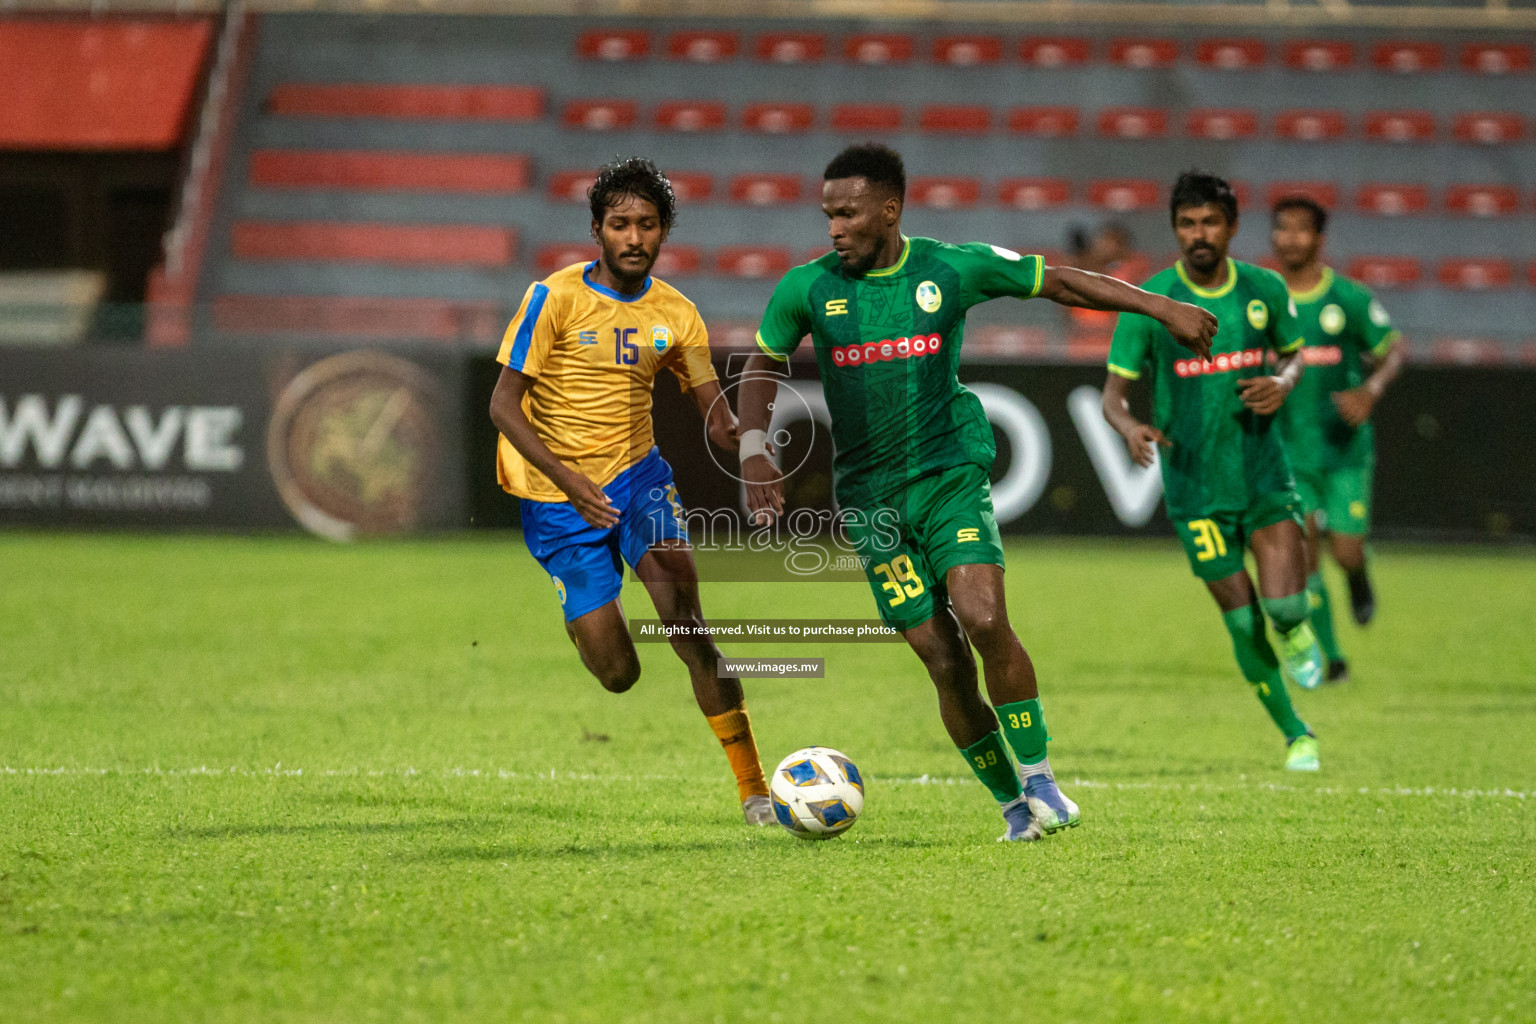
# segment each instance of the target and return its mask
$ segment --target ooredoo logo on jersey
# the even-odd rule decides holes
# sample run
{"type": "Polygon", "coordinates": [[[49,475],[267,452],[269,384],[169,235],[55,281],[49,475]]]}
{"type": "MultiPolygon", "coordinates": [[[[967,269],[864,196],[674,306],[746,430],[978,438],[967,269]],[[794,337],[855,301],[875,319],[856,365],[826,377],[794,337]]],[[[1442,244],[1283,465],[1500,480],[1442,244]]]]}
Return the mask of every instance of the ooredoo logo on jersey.
{"type": "Polygon", "coordinates": [[[939,333],[910,337],[905,337],[845,346],[839,346],[831,348],[831,357],[836,366],[851,366],[931,355],[939,352],[942,346],[942,338],[939,333]]]}

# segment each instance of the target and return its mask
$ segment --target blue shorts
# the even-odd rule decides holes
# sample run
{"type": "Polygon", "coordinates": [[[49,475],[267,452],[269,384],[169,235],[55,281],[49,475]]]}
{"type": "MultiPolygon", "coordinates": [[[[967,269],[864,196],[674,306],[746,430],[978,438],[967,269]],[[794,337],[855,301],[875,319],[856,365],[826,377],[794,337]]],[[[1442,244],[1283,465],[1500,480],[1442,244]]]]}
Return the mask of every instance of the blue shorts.
{"type": "Polygon", "coordinates": [[[617,526],[605,529],[589,525],[570,502],[521,501],[521,518],[525,541],[531,553],[553,580],[567,622],[573,620],[616,599],[622,588],[624,562],[635,567],[650,547],[666,539],[688,540],[684,515],[674,484],[671,468],[655,448],[602,488],[620,514],[617,526]]]}

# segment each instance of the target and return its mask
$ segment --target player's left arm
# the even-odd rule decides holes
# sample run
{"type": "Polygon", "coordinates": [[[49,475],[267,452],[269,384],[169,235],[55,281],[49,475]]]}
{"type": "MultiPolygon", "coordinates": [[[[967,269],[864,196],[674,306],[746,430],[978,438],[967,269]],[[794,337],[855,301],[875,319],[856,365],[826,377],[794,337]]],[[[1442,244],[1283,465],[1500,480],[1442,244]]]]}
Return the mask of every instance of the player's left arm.
{"type": "Polygon", "coordinates": [[[1036,294],[1062,305],[1096,310],[1140,314],[1159,322],[1177,342],[1205,359],[1209,357],[1211,341],[1217,330],[1217,319],[1212,313],[1198,306],[1153,293],[1111,277],[1070,267],[1045,266],[1043,270],[1040,286],[1036,294]]]}
{"type": "Polygon", "coordinates": [[[1278,411],[1299,380],[1304,369],[1302,353],[1305,341],[1294,302],[1280,277],[1272,272],[1265,272],[1264,282],[1268,287],[1264,293],[1270,313],[1268,324],[1268,340],[1276,355],[1272,373],[1243,379],[1238,383],[1238,393],[1245,407],[1260,415],[1271,415],[1278,411]]]}
{"type": "Polygon", "coordinates": [[[1372,372],[1360,386],[1333,395],[1332,400],[1342,419],[1351,426],[1358,426],[1367,421],[1388,385],[1399,375],[1406,360],[1406,354],[1399,331],[1392,327],[1389,315],[1379,301],[1363,289],[1358,310],[1351,310],[1350,322],[1356,326],[1354,338],[1374,365],[1372,372]]]}
{"type": "Polygon", "coordinates": [[[739,447],[737,418],[724,398],[722,388],[712,364],[706,327],[695,310],[675,353],[670,367],[684,389],[690,393],[706,427],[707,436],[712,443],[728,451],[737,451],[739,447]]]}

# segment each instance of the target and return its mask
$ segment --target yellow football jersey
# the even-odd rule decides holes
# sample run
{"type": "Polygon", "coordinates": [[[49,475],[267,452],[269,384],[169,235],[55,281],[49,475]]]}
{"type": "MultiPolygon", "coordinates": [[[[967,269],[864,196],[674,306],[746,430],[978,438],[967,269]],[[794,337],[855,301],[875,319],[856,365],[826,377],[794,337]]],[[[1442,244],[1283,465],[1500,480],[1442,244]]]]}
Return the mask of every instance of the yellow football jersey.
{"type": "MultiPolygon", "coordinates": [[[[505,334],[497,358],[504,365],[537,379],[524,396],[523,409],[536,432],[558,458],[601,486],[647,455],[654,444],[651,414],[654,377],[663,366],[675,373],[684,391],[718,379],[710,361],[707,332],[695,305],[667,283],[651,277],[642,293],[628,297],[591,281],[595,263],[571,265],[531,285],[505,334]]],[[[501,486],[513,495],[539,501],[566,501],[566,495],[500,436],[496,468],[501,486]]]]}

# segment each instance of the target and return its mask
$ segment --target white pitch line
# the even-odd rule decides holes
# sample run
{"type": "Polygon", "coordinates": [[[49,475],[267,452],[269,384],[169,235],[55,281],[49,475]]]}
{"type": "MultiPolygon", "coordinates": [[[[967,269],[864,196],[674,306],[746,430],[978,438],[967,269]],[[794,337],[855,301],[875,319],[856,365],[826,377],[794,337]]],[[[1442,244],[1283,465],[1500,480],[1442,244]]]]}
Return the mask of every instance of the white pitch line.
{"type": "MultiPolygon", "coordinates": [[[[192,768],[168,768],[152,766],[142,768],[30,767],[0,766],[0,776],[87,777],[178,777],[315,778],[414,778],[419,777],[505,779],[571,782],[646,782],[673,781],[675,776],[656,774],[601,775],[590,773],[454,767],[435,771],[406,767],[387,769],[354,768],[330,769],[284,768],[281,762],[266,768],[196,766],[192,768]]],[[[1260,790],[1287,793],[1353,796],[1496,798],[1527,800],[1533,793],[1508,787],[1478,788],[1415,786],[1356,787],[1302,786],[1244,779],[1238,784],[1134,782],[1108,782],[1073,777],[1067,787],[1114,790],[1216,793],[1260,790]]],[[[972,777],[923,775],[919,776],[871,777],[876,785],[952,786],[973,784],[972,777]]]]}

